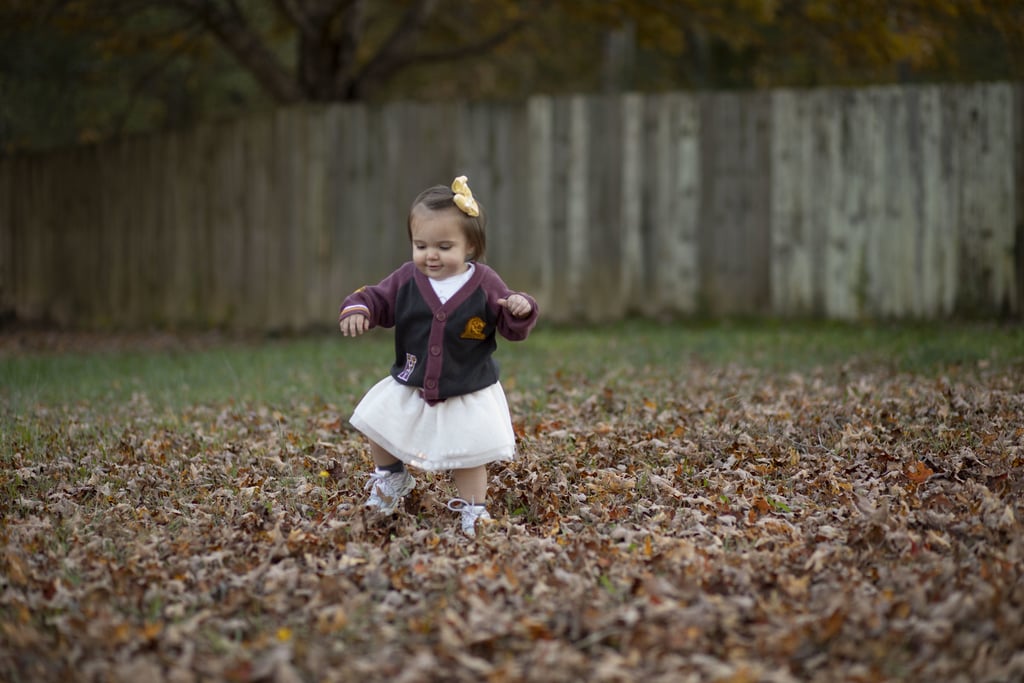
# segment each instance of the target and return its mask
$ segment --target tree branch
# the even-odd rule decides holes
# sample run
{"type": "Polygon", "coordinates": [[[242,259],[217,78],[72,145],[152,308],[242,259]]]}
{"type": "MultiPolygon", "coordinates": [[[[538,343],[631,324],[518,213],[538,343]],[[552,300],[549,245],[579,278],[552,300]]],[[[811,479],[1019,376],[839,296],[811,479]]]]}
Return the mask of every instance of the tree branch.
{"type": "Polygon", "coordinates": [[[226,9],[217,3],[204,0],[165,0],[203,23],[236,59],[250,72],[273,99],[282,104],[298,102],[304,98],[297,82],[249,25],[244,15],[233,0],[229,0],[226,9]]]}
{"type": "Polygon", "coordinates": [[[276,0],[275,3],[279,9],[298,29],[301,35],[313,35],[316,31],[316,27],[311,23],[310,14],[306,12],[297,4],[296,0],[276,0]]]}
{"type": "Polygon", "coordinates": [[[395,28],[385,41],[372,59],[367,62],[351,81],[351,87],[354,93],[359,91],[362,84],[381,73],[394,72],[389,63],[398,60],[403,45],[408,41],[414,42],[416,33],[420,30],[436,5],[436,0],[420,0],[408,10],[395,28]]]}
{"type": "Polygon", "coordinates": [[[350,87],[353,96],[361,96],[365,93],[368,83],[375,79],[387,78],[399,71],[415,64],[438,63],[457,60],[469,56],[477,55],[489,51],[507,40],[527,24],[526,20],[519,20],[480,40],[447,49],[417,52],[411,51],[401,54],[379,55],[354,78],[350,87]]]}
{"type": "Polygon", "coordinates": [[[364,0],[355,0],[347,5],[343,10],[341,21],[341,30],[336,42],[336,59],[337,69],[335,75],[334,89],[336,93],[344,95],[356,66],[358,47],[362,37],[365,15],[364,11],[365,5],[364,0]]]}
{"type": "Polygon", "coordinates": [[[519,20],[479,41],[443,50],[427,51],[409,54],[395,59],[390,66],[394,67],[392,71],[406,67],[412,64],[452,61],[491,50],[507,40],[526,25],[527,21],[519,20]]]}
{"type": "Polygon", "coordinates": [[[354,0],[275,0],[275,3],[281,12],[305,35],[314,35],[318,33],[329,19],[353,3],[354,0]]]}
{"type": "Polygon", "coordinates": [[[135,79],[130,90],[128,103],[119,113],[112,127],[115,135],[120,136],[143,88],[154,78],[169,67],[173,61],[179,57],[189,42],[197,38],[202,30],[202,26],[193,18],[187,18],[190,24],[181,28],[188,34],[188,39],[177,47],[170,50],[159,62],[135,79]]]}

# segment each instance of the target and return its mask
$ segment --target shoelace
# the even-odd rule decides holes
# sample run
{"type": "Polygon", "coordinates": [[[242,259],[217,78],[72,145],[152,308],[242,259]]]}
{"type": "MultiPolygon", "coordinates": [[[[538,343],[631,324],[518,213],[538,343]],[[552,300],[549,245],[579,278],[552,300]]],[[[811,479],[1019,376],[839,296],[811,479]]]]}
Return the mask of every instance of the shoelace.
{"type": "Polygon", "coordinates": [[[462,498],[454,498],[449,500],[446,506],[450,511],[461,512],[471,506],[475,506],[475,504],[462,498]]]}
{"type": "Polygon", "coordinates": [[[381,472],[375,471],[368,475],[369,479],[365,485],[363,489],[371,489],[376,483],[381,482],[386,478],[388,473],[381,472]]]}

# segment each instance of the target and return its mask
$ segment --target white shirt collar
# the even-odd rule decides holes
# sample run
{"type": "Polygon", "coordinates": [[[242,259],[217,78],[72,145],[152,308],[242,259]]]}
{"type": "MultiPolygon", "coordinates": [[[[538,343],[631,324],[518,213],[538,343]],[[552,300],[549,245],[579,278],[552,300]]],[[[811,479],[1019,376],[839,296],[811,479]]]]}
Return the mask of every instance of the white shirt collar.
{"type": "Polygon", "coordinates": [[[467,270],[460,274],[440,280],[432,278],[428,278],[435,293],[438,297],[442,304],[447,302],[471,277],[475,269],[475,265],[469,261],[467,270]]]}

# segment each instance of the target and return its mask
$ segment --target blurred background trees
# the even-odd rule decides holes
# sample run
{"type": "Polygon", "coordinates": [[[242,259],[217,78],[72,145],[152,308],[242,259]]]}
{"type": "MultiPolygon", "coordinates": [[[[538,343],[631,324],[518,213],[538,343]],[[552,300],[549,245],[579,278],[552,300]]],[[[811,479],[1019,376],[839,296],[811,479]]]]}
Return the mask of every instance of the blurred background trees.
{"type": "Polygon", "coordinates": [[[468,99],[518,99],[537,93],[793,87],[886,83],[1004,80],[1024,73],[1024,3],[1014,0],[65,0],[0,0],[0,153],[46,148],[137,132],[189,126],[198,121],[302,102],[468,99]]]}

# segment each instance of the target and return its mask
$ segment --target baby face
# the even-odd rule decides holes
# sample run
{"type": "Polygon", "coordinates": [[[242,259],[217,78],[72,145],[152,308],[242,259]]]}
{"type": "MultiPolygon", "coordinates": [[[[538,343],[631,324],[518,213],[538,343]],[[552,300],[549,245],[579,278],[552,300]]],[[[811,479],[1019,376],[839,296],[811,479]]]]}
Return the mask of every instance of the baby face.
{"type": "Polygon", "coordinates": [[[410,227],[412,247],[412,259],[417,268],[430,278],[445,279],[466,272],[467,264],[473,255],[463,231],[457,209],[438,211],[433,211],[420,205],[414,209],[410,221],[410,227]]]}

